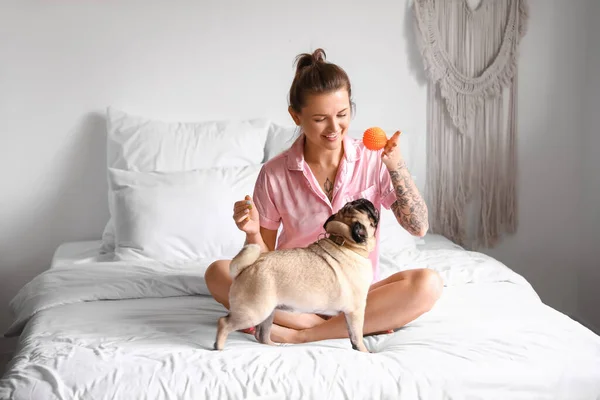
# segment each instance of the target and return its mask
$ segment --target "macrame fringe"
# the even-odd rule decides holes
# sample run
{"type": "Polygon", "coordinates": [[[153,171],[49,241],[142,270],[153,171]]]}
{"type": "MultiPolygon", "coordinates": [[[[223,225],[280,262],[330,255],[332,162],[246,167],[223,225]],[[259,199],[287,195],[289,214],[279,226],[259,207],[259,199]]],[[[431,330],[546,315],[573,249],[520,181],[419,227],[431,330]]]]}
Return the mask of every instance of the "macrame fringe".
{"type": "Polygon", "coordinates": [[[516,198],[517,72],[518,44],[526,31],[529,12],[526,0],[482,0],[476,11],[470,10],[466,0],[414,0],[413,7],[416,19],[417,38],[429,78],[428,105],[428,149],[426,190],[431,214],[430,231],[441,234],[466,247],[491,247],[497,242],[502,232],[515,233],[517,226],[517,203],[516,198]],[[468,226],[469,204],[479,209],[475,227],[468,226]],[[467,236],[470,231],[476,232],[476,236],[471,242],[467,236]]]}

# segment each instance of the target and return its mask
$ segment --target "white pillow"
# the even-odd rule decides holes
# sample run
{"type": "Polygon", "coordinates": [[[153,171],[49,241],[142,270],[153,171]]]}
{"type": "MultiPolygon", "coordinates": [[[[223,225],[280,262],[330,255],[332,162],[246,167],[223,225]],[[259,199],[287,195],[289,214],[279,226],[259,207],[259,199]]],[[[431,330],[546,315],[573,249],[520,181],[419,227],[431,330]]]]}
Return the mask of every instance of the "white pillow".
{"type": "Polygon", "coordinates": [[[185,122],[164,122],[129,114],[109,106],[107,113],[107,166],[111,168],[139,171],[179,171],[215,167],[240,166],[260,164],[264,157],[264,151],[270,122],[265,119],[211,121],[183,123],[185,122]]]}
{"type": "Polygon", "coordinates": [[[395,216],[392,211],[381,207],[380,213],[379,232],[379,243],[380,254],[388,255],[391,256],[407,250],[415,250],[417,247],[417,242],[422,240],[412,235],[401,226],[397,221],[395,216]]]}
{"type": "Polygon", "coordinates": [[[232,218],[234,202],[252,193],[261,165],[242,167],[216,168],[189,171],[173,172],[143,172],[109,169],[109,178],[114,209],[115,243],[115,259],[120,260],[153,260],[177,265],[204,259],[231,258],[242,248],[246,235],[238,230],[232,218]]]}
{"type": "MultiPolygon", "coordinates": [[[[253,165],[261,163],[264,157],[264,150],[270,121],[263,119],[195,122],[197,123],[164,122],[134,115],[109,107],[107,111],[107,167],[136,171],[184,171],[205,168],[253,165]]],[[[111,217],[102,235],[103,243],[102,249],[104,253],[114,252],[114,230],[111,217]]],[[[112,215],[113,210],[109,194],[109,209],[112,215]]]]}
{"type": "Polygon", "coordinates": [[[269,160],[291,147],[295,139],[299,133],[299,128],[291,126],[285,126],[272,122],[271,121],[268,131],[264,152],[264,158],[263,163],[269,160]]]}

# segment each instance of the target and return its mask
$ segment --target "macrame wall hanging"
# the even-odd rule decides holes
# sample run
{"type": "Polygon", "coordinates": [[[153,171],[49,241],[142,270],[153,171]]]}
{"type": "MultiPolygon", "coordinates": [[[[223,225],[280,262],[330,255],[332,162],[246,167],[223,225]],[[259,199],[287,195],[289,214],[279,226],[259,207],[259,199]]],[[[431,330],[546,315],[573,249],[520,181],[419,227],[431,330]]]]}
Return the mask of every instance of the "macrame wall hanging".
{"type": "Polygon", "coordinates": [[[526,0],[481,0],[473,7],[468,0],[414,0],[413,9],[416,18],[417,36],[428,75],[427,138],[428,145],[426,190],[431,218],[430,229],[433,233],[439,233],[466,247],[493,247],[503,232],[514,233],[517,227],[516,168],[517,112],[517,63],[519,42],[525,32],[528,15],[526,0]],[[474,208],[476,215],[473,225],[469,223],[474,208]]]}

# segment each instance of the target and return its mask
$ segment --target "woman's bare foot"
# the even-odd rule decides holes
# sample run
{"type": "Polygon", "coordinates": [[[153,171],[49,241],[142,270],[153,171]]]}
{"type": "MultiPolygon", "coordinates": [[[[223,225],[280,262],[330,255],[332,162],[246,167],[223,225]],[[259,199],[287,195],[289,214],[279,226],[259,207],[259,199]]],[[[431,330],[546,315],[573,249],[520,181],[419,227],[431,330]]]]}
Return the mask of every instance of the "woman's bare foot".
{"type": "MultiPolygon", "coordinates": [[[[280,326],[273,323],[271,330],[270,335],[271,340],[276,343],[283,343],[296,344],[305,343],[306,341],[304,337],[304,330],[298,330],[280,326]]],[[[365,336],[381,335],[394,333],[393,329],[387,331],[375,332],[365,336]]]]}
{"type": "MultiPolygon", "coordinates": [[[[289,327],[287,326],[273,323],[271,331],[271,340],[277,343],[299,343],[299,332],[319,325],[323,323],[331,317],[314,314],[296,314],[298,318],[294,321],[296,326],[289,327]]],[[[252,335],[258,338],[258,332],[255,327],[240,330],[240,332],[252,335]]],[[[284,322],[290,322],[289,316],[286,321],[283,317],[284,322]]]]}
{"type": "Polygon", "coordinates": [[[280,326],[289,328],[297,330],[309,329],[319,325],[325,322],[328,318],[320,315],[308,313],[296,313],[277,310],[275,314],[274,323],[280,326]]]}
{"type": "Polygon", "coordinates": [[[365,337],[378,335],[389,334],[393,334],[394,332],[394,330],[389,330],[385,331],[376,332],[366,335],[363,336],[365,337]]]}
{"type": "Polygon", "coordinates": [[[279,325],[273,324],[270,333],[270,337],[273,342],[278,343],[285,343],[296,344],[303,343],[302,334],[303,330],[297,330],[285,327],[279,325]]]}

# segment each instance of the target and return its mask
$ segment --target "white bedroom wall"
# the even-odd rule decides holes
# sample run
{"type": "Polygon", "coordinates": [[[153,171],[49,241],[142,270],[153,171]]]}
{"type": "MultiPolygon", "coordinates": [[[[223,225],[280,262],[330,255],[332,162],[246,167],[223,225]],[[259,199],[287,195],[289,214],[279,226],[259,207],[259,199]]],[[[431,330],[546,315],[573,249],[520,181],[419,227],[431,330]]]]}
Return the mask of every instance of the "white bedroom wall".
{"type": "Polygon", "coordinates": [[[533,285],[546,303],[574,317],[578,317],[578,267],[581,260],[581,229],[582,173],[581,152],[583,135],[584,95],[586,85],[586,24],[587,0],[566,1],[558,0],[530,0],[530,18],[529,29],[522,44],[519,71],[519,138],[518,143],[519,193],[519,226],[516,234],[507,238],[495,248],[484,252],[497,258],[526,277],[533,285]]]}
{"type": "Polygon", "coordinates": [[[583,180],[583,196],[581,237],[583,246],[583,259],[580,266],[579,283],[579,307],[582,321],[588,324],[600,333],[600,291],[598,287],[600,280],[600,160],[598,154],[600,147],[600,26],[597,22],[600,15],[600,2],[596,0],[589,0],[588,9],[587,34],[587,59],[586,84],[584,116],[584,133],[582,146],[583,180]]]}
{"type": "MultiPolygon", "coordinates": [[[[241,0],[96,2],[89,0],[74,1],[46,1],[3,2],[0,6],[0,178],[0,330],[5,330],[11,321],[6,304],[27,281],[47,268],[53,251],[61,242],[99,238],[109,214],[106,205],[104,107],[113,105],[135,113],[172,120],[191,120],[263,116],[287,123],[286,96],[293,74],[292,63],[296,53],[325,47],[331,60],[342,65],[350,75],[358,108],[354,128],[378,125],[418,137],[414,151],[423,161],[414,170],[421,186],[423,174],[426,94],[420,57],[414,46],[409,1],[377,0],[362,2],[304,0],[246,2],[241,0]]],[[[572,204],[580,188],[581,112],[585,47],[581,45],[585,1],[532,0],[530,29],[522,47],[520,100],[519,143],[521,223],[519,233],[490,253],[530,280],[546,303],[568,313],[575,313],[577,298],[573,253],[577,247],[578,211],[572,204]]]]}

